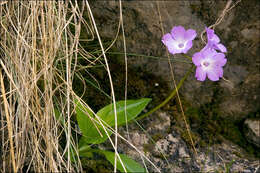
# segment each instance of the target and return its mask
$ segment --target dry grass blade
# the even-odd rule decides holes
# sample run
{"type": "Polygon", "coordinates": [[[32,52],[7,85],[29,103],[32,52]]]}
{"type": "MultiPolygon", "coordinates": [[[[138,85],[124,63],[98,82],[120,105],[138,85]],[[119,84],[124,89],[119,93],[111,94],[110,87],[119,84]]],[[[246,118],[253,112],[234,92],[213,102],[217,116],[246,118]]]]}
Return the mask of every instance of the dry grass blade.
{"type": "MultiPolygon", "coordinates": [[[[85,88],[84,77],[79,72],[84,69],[100,64],[107,70],[112,95],[111,102],[115,103],[115,98],[113,88],[113,84],[105,52],[109,50],[116,41],[120,30],[121,25],[123,30],[122,9],[120,1],[120,20],[115,38],[108,48],[104,49],[91,10],[87,1],[83,1],[79,5],[77,1],[5,1],[0,3],[0,85],[1,89],[0,98],[1,103],[0,108],[0,139],[1,144],[0,155],[0,169],[4,172],[83,172],[81,162],[74,163],[71,156],[79,158],[78,153],[71,153],[78,147],[77,140],[78,136],[77,126],[71,118],[75,111],[74,99],[84,102],[73,90],[72,84],[74,80],[74,75],[82,83],[85,93],[85,88]],[[102,50],[102,55],[97,55],[87,50],[80,43],[85,43],[94,40],[95,34],[98,38],[99,44],[102,50]],[[80,40],[81,28],[87,29],[87,38],[80,40]],[[59,121],[55,112],[61,114],[64,121],[59,121]],[[86,9],[89,18],[84,19],[83,13],[86,9]],[[79,63],[84,59],[84,66],[79,63]],[[101,57],[103,55],[105,61],[103,63],[101,57]],[[77,57],[80,56],[81,61],[77,57]]],[[[116,166],[117,158],[126,170],[120,157],[117,151],[117,138],[121,138],[138,151],[143,158],[156,167],[148,158],[118,133],[117,124],[114,129],[110,129],[113,133],[115,137],[114,143],[110,136],[109,139],[115,151],[116,154],[115,161],[116,166]]],[[[108,136],[107,125],[98,118],[98,122],[104,129],[108,136]]],[[[117,118],[116,107],[114,107],[116,124],[117,118]]],[[[125,90],[125,97],[127,97],[127,90],[125,90]]],[[[115,166],[114,172],[117,171],[115,166]]]]}
{"type": "Polygon", "coordinates": [[[10,141],[10,148],[12,163],[13,167],[13,171],[16,172],[17,172],[16,165],[15,157],[14,155],[13,138],[13,131],[10,119],[10,116],[8,108],[9,107],[6,97],[5,93],[5,89],[4,85],[3,78],[1,71],[0,72],[0,78],[1,88],[2,96],[4,104],[4,108],[6,117],[8,132],[8,136],[10,141]]]}
{"type": "Polygon", "coordinates": [[[1,3],[0,10],[1,17],[0,22],[0,39],[1,73],[0,77],[4,79],[1,83],[1,105],[0,109],[1,115],[1,146],[0,169],[6,172],[28,171],[43,172],[59,172],[66,171],[81,170],[80,163],[73,165],[66,156],[62,155],[70,147],[76,143],[72,141],[70,128],[68,128],[67,134],[68,148],[61,147],[60,142],[60,135],[63,130],[56,119],[54,113],[54,108],[59,108],[66,116],[67,124],[70,125],[70,117],[73,112],[71,101],[72,83],[77,58],[80,29],[82,18],[82,12],[77,3],[58,1],[43,1],[39,2],[31,1],[10,1],[1,3]],[[65,71],[60,66],[65,64],[65,71]],[[71,30],[72,24],[75,30],[71,30]],[[73,60],[75,66],[71,66],[73,60]]]}

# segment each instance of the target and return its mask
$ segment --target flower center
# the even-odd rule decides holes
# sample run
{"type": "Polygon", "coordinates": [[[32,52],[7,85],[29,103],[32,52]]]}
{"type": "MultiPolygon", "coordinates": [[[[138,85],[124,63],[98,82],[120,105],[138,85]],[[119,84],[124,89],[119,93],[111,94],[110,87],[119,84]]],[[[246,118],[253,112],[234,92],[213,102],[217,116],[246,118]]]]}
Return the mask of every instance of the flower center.
{"type": "Polygon", "coordinates": [[[210,63],[208,62],[203,62],[203,65],[206,67],[208,67],[210,63]]]}
{"type": "Polygon", "coordinates": [[[180,48],[183,48],[185,46],[183,45],[185,44],[182,43],[178,44],[179,49],[180,48]]]}

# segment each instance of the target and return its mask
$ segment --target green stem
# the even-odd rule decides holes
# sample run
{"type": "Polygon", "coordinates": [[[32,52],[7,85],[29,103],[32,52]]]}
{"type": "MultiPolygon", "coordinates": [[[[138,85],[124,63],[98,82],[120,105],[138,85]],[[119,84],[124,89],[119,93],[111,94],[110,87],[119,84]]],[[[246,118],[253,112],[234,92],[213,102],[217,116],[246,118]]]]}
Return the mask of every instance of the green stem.
{"type": "MultiPolygon", "coordinates": [[[[141,54],[131,53],[126,53],[127,55],[128,56],[145,57],[144,58],[158,59],[168,61],[168,58],[167,57],[163,57],[151,56],[141,54]]],[[[189,63],[189,64],[193,62],[185,61],[187,60],[175,59],[174,58],[169,60],[175,62],[189,63]]],[[[123,52],[108,52],[110,51],[106,52],[107,54],[116,55],[124,55],[125,53],[123,52]]],[[[189,55],[182,54],[186,57],[190,57],[187,59],[191,60],[191,57],[187,56],[189,55]]],[[[98,51],[94,53],[98,53],[101,51],[98,51]]]]}
{"type": "Polygon", "coordinates": [[[181,80],[181,81],[178,83],[177,88],[175,88],[165,100],[161,103],[152,109],[148,112],[142,115],[137,118],[136,119],[136,120],[140,120],[146,117],[159,109],[167,103],[175,96],[177,92],[183,84],[185,80],[186,80],[189,75],[193,70],[195,66],[192,66],[189,70],[181,80]]]}
{"type": "Polygon", "coordinates": [[[182,54],[183,56],[187,58],[191,61],[192,61],[192,58],[189,56],[185,54],[182,54]]]}

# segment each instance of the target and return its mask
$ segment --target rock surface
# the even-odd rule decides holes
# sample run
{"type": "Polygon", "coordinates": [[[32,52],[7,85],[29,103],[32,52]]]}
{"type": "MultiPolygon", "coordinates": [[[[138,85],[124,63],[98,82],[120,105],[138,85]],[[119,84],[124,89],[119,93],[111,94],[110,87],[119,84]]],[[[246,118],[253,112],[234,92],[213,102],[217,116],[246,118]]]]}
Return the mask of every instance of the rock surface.
{"type": "Polygon", "coordinates": [[[260,120],[258,119],[248,119],[245,121],[245,125],[247,129],[245,134],[249,142],[253,143],[254,144],[259,147],[260,147],[260,120]]]}
{"type": "MultiPolygon", "coordinates": [[[[256,115],[260,110],[260,79],[259,34],[260,26],[259,17],[260,5],[258,0],[252,0],[248,1],[241,1],[233,9],[228,12],[223,20],[215,29],[215,33],[220,37],[221,41],[228,49],[227,56],[228,61],[224,68],[224,76],[226,80],[221,80],[217,82],[208,81],[200,82],[195,79],[194,74],[190,75],[180,90],[181,99],[193,107],[197,108],[203,116],[203,121],[209,117],[213,119],[208,129],[221,132],[226,131],[231,123],[240,122],[235,126],[238,130],[241,128],[239,123],[251,115],[256,115]],[[222,130],[223,126],[218,126],[218,122],[221,122],[218,116],[224,119],[227,126],[222,130]]],[[[214,24],[226,5],[226,1],[207,1],[200,0],[196,1],[123,1],[123,13],[127,52],[136,54],[133,56],[128,55],[128,66],[144,69],[165,80],[172,87],[172,80],[165,47],[161,42],[162,34],[170,31],[173,26],[182,25],[187,29],[190,28],[197,30],[198,36],[193,43],[193,48],[187,53],[191,56],[196,52],[201,50],[205,45],[200,38],[200,34],[206,26],[214,24]],[[140,55],[159,57],[157,58],[145,57],[140,55]]],[[[196,155],[179,130],[169,118],[169,112],[166,113],[159,113],[145,119],[142,123],[146,132],[142,132],[139,127],[133,126],[129,126],[129,140],[140,150],[146,153],[150,160],[159,167],[162,172],[197,172],[201,171],[210,172],[224,172],[228,170],[231,172],[259,172],[259,159],[249,159],[241,147],[222,139],[222,143],[211,144],[202,147],[196,142],[196,148],[198,155],[196,155]]],[[[119,4],[115,1],[92,1],[91,5],[101,37],[111,39],[115,37],[117,30],[119,19],[119,4]]],[[[178,82],[183,77],[192,64],[184,62],[185,58],[180,55],[169,55],[172,61],[175,78],[178,82]]],[[[142,163],[141,157],[135,150],[128,146],[120,143],[119,150],[142,163]]],[[[122,35],[114,46],[122,53],[123,49],[122,35]]],[[[155,171],[150,164],[147,168],[151,171],[155,171]]],[[[196,122],[190,126],[198,129],[196,122]]],[[[125,129],[121,130],[122,134],[126,136],[125,129]]],[[[198,142],[201,134],[197,134],[198,142]]],[[[240,139],[241,134],[236,134],[240,139]]],[[[228,134],[232,136],[236,132],[228,134]]],[[[205,126],[208,125],[205,121],[205,126]]]]}
{"type": "MultiPolygon", "coordinates": [[[[260,80],[259,33],[260,26],[259,15],[260,5],[257,0],[252,0],[248,1],[241,1],[236,7],[229,11],[221,23],[215,29],[216,34],[220,37],[221,41],[228,49],[227,57],[228,61],[224,69],[224,77],[229,81],[223,80],[216,82],[208,81],[202,82],[196,81],[193,73],[188,79],[180,91],[181,95],[194,106],[201,106],[206,104],[210,104],[218,108],[220,116],[227,117],[239,121],[247,117],[249,113],[254,113],[260,110],[260,80]]],[[[127,51],[132,53],[160,57],[166,57],[166,50],[161,41],[163,33],[161,29],[161,23],[165,32],[169,32],[173,26],[182,25],[186,28],[192,28],[197,31],[198,36],[194,42],[193,48],[187,53],[191,56],[205,46],[200,39],[200,34],[206,26],[214,24],[219,15],[226,5],[225,1],[145,1],[123,1],[123,12],[125,31],[127,51]]],[[[119,17],[119,4],[115,1],[96,1],[91,3],[101,37],[108,38],[114,38],[116,34],[119,17]]],[[[128,62],[129,66],[138,66],[151,72],[167,81],[171,81],[169,66],[167,60],[146,58],[139,56],[128,56],[128,62]]],[[[173,62],[173,69],[177,80],[183,77],[190,66],[189,64],[180,62],[173,62]]],[[[122,41],[118,40],[116,46],[122,53],[123,49],[122,41]]],[[[185,58],[179,55],[170,56],[172,60],[182,60],[185,58]]]]}
{"type": "MultiPolygon", "coordinates": [[[[172,128],[171,131],[167,131],[169,124],[165,123],[164,125],[156,126],[149,124],[144,125],[144,128],[149,128],[144,132],[139,132],[139,127],[134,124],[129,125],[130,133],[130,141],[154,163],[161,172],[170,172],[168,173],[180,172],[244,172],[252,173],[260,171],[260,160],[255,158],[249,158],[242,148],[228,141],[224,140],[222,143],[210,145],[203,147],[196,145],[197,156],[191,146],[187,145],[182,138],[177,128],[172,128]],[[154,138],[155,132],[162,134],[159,138],[154,138]]],[[[121,152],[126,154],[141,164],[143,163],[140,154],[126,144],[120,142],[119,148],[121,152]]],[[[155,121],[159,121],[167,115],[165,113],[159,112],[157,117],[149,117],[155,121]]],[[[151,172],[159,172],[152,165],[146,162],[148,170],[151,172]]],[[[126,130],[121,129],[122,134],[126,134],[126,130]]]]}

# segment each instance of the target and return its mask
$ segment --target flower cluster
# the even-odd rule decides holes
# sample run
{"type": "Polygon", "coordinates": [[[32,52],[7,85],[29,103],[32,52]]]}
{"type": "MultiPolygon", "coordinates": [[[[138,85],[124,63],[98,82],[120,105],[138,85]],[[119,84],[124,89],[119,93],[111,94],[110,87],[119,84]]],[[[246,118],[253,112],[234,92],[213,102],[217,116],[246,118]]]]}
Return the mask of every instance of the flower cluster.
{"type": "MultiPolygon", "coordinates": [[[[207,77],[213,81],[217,81],[223,77],[223,66],[226,64],[227,60],[224,53],[227,52],[226,48],[220,41],[219,37],[215,34],[213,29],[206,28],[207,38],[207,43],[205,47],[201,51],[196,53],[192,56],[192,60],[196,67],[196,72],[195,76],[198,81],[204,81],[207,77]]],[[[181,26],[174,26],[170,33],[168,33],[163,36],[162,41],[167,48],[171,54],[184,53],[186,54],[192,46],[192,42],[195,38],[197,34],[195,30],[189,29],[187,31],[181,26]]]]}

